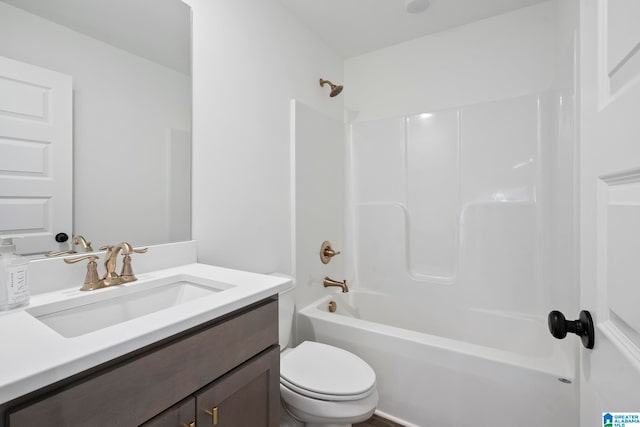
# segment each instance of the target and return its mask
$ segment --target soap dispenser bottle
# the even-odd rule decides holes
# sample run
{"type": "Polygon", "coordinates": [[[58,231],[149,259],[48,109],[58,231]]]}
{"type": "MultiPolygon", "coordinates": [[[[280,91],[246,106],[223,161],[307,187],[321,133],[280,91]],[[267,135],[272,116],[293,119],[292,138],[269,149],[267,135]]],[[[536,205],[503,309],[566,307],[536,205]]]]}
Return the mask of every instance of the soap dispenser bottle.
{"type": "Polygon", "coordinates": [[[16,247],[13,243],[12,238],[2,237],[0,240],[0,310],[7,310],[27,304],[29,302],[30,294],[28,284],[28,259],[15,253],[16,247]]]}

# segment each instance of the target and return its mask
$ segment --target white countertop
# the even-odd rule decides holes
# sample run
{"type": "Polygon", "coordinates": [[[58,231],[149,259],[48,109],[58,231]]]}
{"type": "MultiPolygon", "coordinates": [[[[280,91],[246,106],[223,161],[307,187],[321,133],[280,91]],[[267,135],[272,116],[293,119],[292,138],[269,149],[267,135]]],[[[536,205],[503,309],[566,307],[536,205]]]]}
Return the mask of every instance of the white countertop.
{"type": "Polygon", "coordinates": [[[138,275],[138,281],[109,288],[86,292],[79,291],[79,283],[69,288],[32,296],[29,306],[6,312],[0,312],[0,340],[3,350],[0,354],[0,405],[13,399],[125,354],[276,294],[292,285],[289,279],[246,272],[201,264],[190,264],[181,266],[138,275]],[[150,281],[182,274],[201,277],[234,285],[229,289],[102,329],[72,338],[65,338],[24,310],[59,301],[71,301],[98,292],[117,292],[119,288],[130,288],[150,281]]]}

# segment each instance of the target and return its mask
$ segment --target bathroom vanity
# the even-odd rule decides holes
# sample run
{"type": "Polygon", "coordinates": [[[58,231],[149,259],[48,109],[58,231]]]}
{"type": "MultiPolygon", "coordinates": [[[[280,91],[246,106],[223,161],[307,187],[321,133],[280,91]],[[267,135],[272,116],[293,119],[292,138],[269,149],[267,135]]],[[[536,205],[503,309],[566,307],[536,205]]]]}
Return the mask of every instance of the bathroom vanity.
{"type": "Polygon", "coordinates": [[[34,426],[44,422],[53,426],[126,426],[146,423],[151,426],[188,425],[194,422],[200,425],[277,426],[279,422],[279,357],[277,319],[277,299],[270,298],[226,316],[149,346],[30,394],[10,405],[5,411],[8,426],[34,426]]]}
{"type": "MultiPolygon", "coordinates": [[[[139,275],[139,281],[125,285],[117,298],[110,296],[85,304],[85,300],[93,291],[80,293],[68,289],[36,296],[28,308],[0,316],[0,333],[11,352],[0,353],[0,426],[8,427],[41,425],[62,426],[193,426],[197,425],[244,426],[279,426],[279,401],[278,291],[288,285],[285,279],[196,264],[190,265],[139,275]],[[146,292],[152,295],[169,286],[202,285],[212,278],[220,288],[214,293],[102,328],[85,331],[72,330],[59,319],[61,313],[71,314],[76,321],[88,316],[99,316],[97,308],[108,304],[133,310],[128,303],[146,292]],[[6,332],[10,324],[20,333],[6,332]],[[165,285],[169,279],[176,281],[176,285],[165,285]]],[[[144,306],[156,304],[146,299],[144,306]]],[[[105,289],[105,294],[116,290],[105,289]]]]}

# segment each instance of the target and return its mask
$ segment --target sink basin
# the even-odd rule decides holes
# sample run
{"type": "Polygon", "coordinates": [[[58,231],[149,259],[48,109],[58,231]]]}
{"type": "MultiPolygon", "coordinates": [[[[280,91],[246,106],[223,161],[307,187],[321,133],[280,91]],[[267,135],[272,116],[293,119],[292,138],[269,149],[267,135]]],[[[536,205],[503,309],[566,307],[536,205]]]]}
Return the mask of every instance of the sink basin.
{"type": "Polygon", "coordinates": [[[124,285],[87,292],[76,298],[26,309],[28,313],[64,337],[70,338],[79,336],[153,313],[170,308],[221,292],[234,286],[229,284],[192,276],[181,275],[143,282],[134,282],[124,285]]]}

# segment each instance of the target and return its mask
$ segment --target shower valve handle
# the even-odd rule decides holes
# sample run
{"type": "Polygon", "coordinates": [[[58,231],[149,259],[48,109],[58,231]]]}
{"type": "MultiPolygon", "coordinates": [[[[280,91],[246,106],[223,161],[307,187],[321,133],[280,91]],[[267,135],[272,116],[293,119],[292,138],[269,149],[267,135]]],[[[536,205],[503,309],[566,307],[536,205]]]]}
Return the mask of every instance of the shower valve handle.
{"type": "Polygon", "coordinates": [[[335,256],[341,253],[340,251],[336,251],[331,247],[331,243],[328,241],[324,241],[321,246],[320,253],[320,258],[323,264],[328,264],[334,256],[335,256]]]}
{"type": "Polygon", "coordinates": [[[548,318],[548,325],[550,333],[557,339],[562,339],[566,337],[567,333],[573,333],[581,337],[581,340],[584,347],[588,349],[593,349],[594,345],[594,327],[592,318],[589,312],[584,310],[580,312],[579,319],[572,321],[568,321],[563,314],[559,311],[554,310],[549,313],[548,318]]]}

